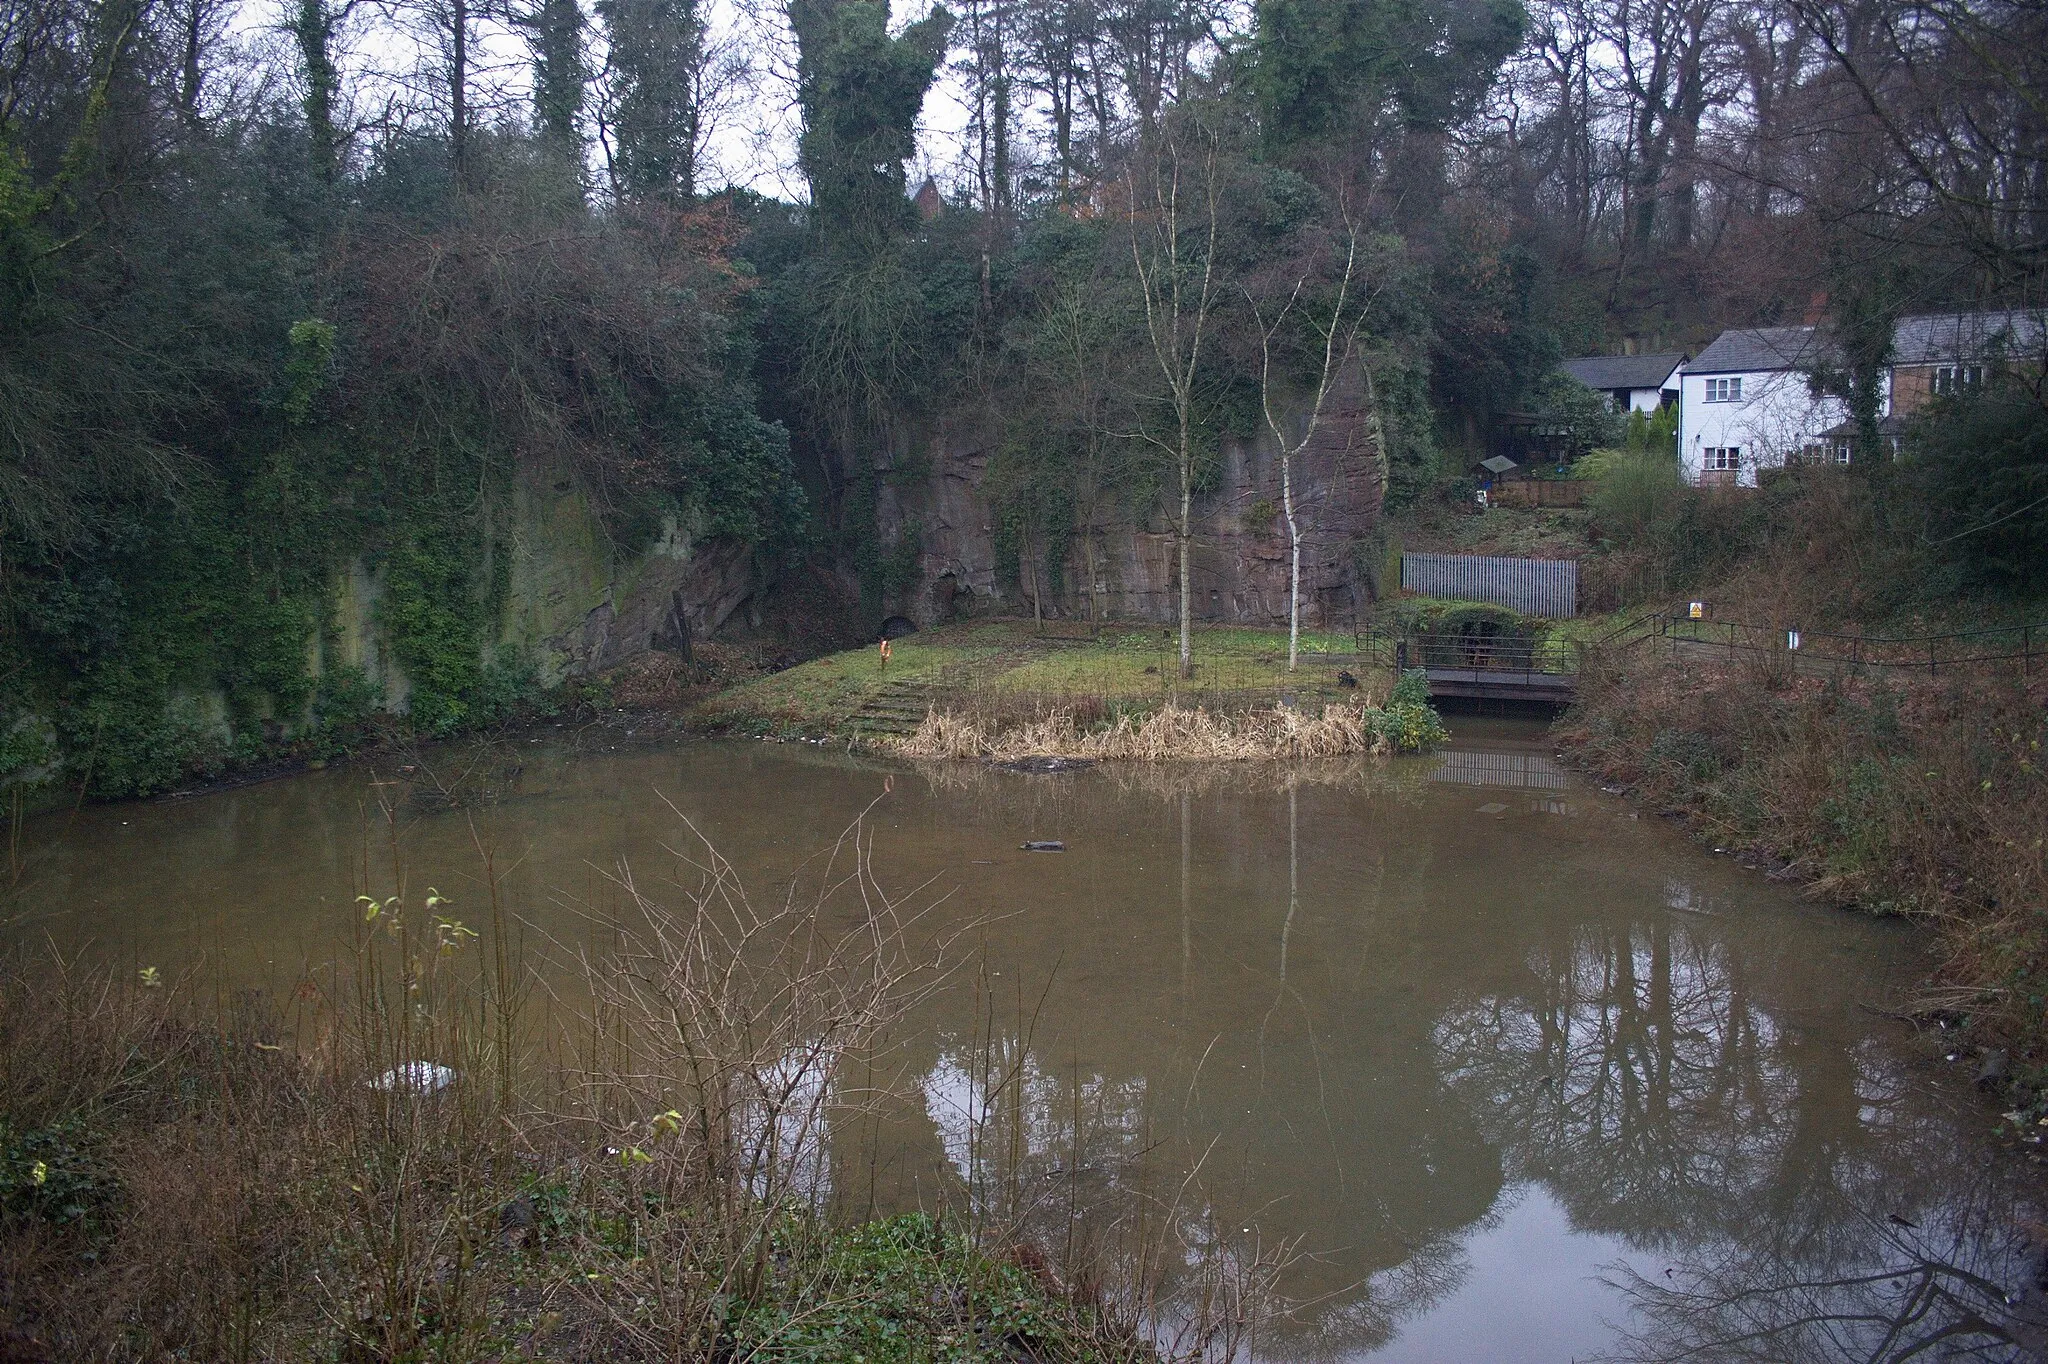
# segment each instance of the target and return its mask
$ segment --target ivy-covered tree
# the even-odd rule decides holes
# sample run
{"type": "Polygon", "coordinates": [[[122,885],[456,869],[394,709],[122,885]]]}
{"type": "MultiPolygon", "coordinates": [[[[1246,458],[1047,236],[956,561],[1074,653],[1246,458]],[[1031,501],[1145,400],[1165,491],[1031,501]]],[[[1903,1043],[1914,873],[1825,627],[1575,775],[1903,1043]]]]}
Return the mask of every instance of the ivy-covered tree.
{"type": "Polygon", "coordinates": [[[1269,147],[1285,147],[1333,133],[1357,110],[1374,119],[1386,114],[1410,126],[1440,129],[1470,115],[1504,60],[1519,45],[1528,20],[1521,0],[1258,0],[1251,79],[1269,147]]]}
{"type": "Polygon", "coordinates": [[[944,55],[953,17],[942,5],[894,36],[889,33],[890,10],[885,0],[791,0],[788,13],[799,47],[798,96],[802,118],[799,158],[811,191],[811,213],[815,230],[838,252],[858,258],[874,254],[909,222],[905,164],[915,150],[916,121],[944,55]]]}
{"type": "Polygon", "coordinates": [[[650,197],[673,204],[686,203],[696,192],[700,121],[698,77],[705,57],[705,25],[696,0],[599,0],[597,11],[606,28],[610,82],[609,130],[614,188],[624,198],[650,197]]]}

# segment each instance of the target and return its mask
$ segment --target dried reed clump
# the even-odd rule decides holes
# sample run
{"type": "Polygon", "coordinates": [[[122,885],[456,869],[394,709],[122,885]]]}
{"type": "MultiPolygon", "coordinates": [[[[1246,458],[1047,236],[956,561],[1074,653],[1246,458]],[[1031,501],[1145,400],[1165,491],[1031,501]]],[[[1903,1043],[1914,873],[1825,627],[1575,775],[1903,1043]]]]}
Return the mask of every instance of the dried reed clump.
{"type": "Polygon", "coordinates": [[[1116,760],[1231,762],[1261,759],[1327,758],[1422,748],[1441,740],[1442,730],[1426,707],[1327,705],[1319,716],[1286,706],[1232,713],[1169,704],[1141,716],[1125,712],[1093,728],[1082,728],[1069,710],[1058,709],[1043,717],[1006,726],[987,726],[972,717],[931,709],[916,732],[895,742],[895,751],[912,758],[1008,761],[1034,756],[1116,760]]]}

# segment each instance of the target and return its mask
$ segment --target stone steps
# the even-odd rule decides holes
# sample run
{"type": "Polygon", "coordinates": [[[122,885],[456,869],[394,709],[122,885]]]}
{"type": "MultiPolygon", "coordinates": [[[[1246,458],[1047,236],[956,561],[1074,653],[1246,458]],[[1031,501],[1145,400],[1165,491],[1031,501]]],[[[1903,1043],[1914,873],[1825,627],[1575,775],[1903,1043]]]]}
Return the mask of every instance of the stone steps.
{"type": "Polygon", "coordinates": [[[920,682],[902,682],[889,685],[886,689],[864,701],[851,717],[850,726],[857,733],[878,734],[899,737],[914,733],[924,720],[930,705],[927,685],[920,682]]]}

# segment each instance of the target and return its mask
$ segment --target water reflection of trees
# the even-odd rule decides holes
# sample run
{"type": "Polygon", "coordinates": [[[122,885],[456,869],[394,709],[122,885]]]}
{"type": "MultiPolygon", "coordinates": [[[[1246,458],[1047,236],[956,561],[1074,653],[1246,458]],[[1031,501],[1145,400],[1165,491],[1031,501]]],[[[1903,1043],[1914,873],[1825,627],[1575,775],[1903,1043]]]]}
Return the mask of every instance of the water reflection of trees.
{"type": "Polygon", "coordinates": [[[1276,1195],[1271,1174],[1253,1154],[1241,1165],[1196,1131],[1183,1128],[1186,1076],[1135,1074],[1117,1077],[1093,1068],[1048,1064],[1017,1034],[948,1041],[919,1081],[924,1110],[969,1216],[982,1226],[1024,1233],[1055,1256],[1064,1275],[1100,1276],[1107,1261],[1128,1268],[1148,1255],[1163,1319],[1225,1274],[1273,1278],[1259,1340],[1259,1357],[1310,1360],[1350,1357],[1388,1342],[1398,1325],[1456,1287],[1464,1277],[1463,1224],[1416,1229],[1408,1243],[1374,1247],[1361,1274],[1354,1254],[1330,1261],[1330,1247],[1307,1245],[1264,1205],[1276,1195]]]}
{"type": "Polygon", "coordinates": [[[1690,1258],[1661,1281],[1629,1272],[1618,1283],[1636,1311],[1613,1359],[1633,1361],[1713,1360],[1784,1364],[1862,1359],[1881,1364],[1916,1359],[2007,1361],[2042,1358],[2048,1350],[2048,1310],[2037,1277],[2018,1292],[2011,1290],[2027,1257],[2010,1221],[2011,1202],[1994,1180],[1983,1180],[1964,1203],[1943,1209],[1937,1223],[1926,1227],[1892,1215],[1848,1214],[1861,1233],[1858,1253],[1847,1258],[1813,1260],[1729,1243],[1690,1258]]]}
{"type": "Polygon", "coordinates": [[[1995,1357],[2017,1337],[2004,1288],[2024,1277],[2024,1248],[2012,1229],[2022,1210],[2013,1183],[1958,1157],[1959,1117],[1928,1090],[1898,1051],[1866,1036],[1852,1041],[1803,1025],[1769,954],[1701,917],[1697,898],[1680,886],[1668,895],[1674,913],[1633,924],[1592,927],[1528,950],[1518,988],[1465,999],[1440,1015],[1433,1038],[1444,1078],[1501,1154],[1510,1178],[1543,1180],[1582,1230],[1610,1231],[1673,1260],[1668,1273],[1624,1283],[1640,1317],[1628,1359],[1895,1359],[1938,1348],[1957,1358],[1995,1357]]]}

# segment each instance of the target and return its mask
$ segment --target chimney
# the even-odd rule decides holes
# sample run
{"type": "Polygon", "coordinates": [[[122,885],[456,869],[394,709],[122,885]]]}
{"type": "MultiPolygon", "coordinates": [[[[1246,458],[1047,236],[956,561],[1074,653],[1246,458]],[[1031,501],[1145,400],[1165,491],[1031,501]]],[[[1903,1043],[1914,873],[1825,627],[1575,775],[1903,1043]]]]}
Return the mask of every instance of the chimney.
{"type": "Polygon", "coordinates": [[[1816,290],[1811,294],[1803,320],[1803,325],[1810,326],[1820,325],[1828,305],[1828,296],[1825,290],[1816,290]]]}

